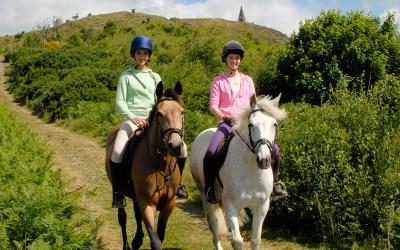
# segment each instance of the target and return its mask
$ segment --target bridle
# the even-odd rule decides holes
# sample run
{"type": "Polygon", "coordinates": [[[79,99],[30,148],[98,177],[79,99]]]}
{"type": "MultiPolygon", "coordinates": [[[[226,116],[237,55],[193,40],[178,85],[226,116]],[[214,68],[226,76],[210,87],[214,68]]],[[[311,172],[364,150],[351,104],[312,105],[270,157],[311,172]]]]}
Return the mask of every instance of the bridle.
{"type": "MultiPolygon", "coordinates": [[[[251,131],[252,131],[252,125],[249,121],[248,125],[249,135],[250,145],[247,143],[239,133],[236,129],[235,131],[236,133],[247,146],[252,153],[256,154],[260,146],[265,145],[267,146],[270,152],[272,158],[273,160],[274,156],[273,145],[274,141],[271,142],[271,141],[265,138],[261,138],[254,142],[251,131]]],[[[250,116],[253,114],[257,112],[265,112],[261,109],[256,109],[252,110],[248,117],[248,120],[250,120],[250,116]]]]}
{"type": "MultiPolygon", "coordinates": [[[[171,135],[171,134],[176,133],[180,136],[181,140],[183,140],[184,136],[184,131],[183,127],[181,128],[168,128],[165,130],[163,130],[159,119],[158,112],[157,108],[156,107],[155,113],[157,125],[159,129],[159,132],[162,144],[162,149],[165,150],[167,149],[168,141],[165,139],[166,135],[168,139],[171,135]]],[[[175,101],[173,98],[169,97],[168,97],[160,100],[157,104],[157,105],[162,102],[165,101],[175,101]]],[[[184,123],[184,117],[182,114],[182,126],[184,123]]]]}
{"type": "MultiPolygon", "coordinates": [[[[177,133],[180,137],[183,142],[184,132],[183,126],[182,128],[168,128],[164,130],[163,130],[160,122],[158,113],[157,106],[160,102],[167,101],[175,101],[175,99],[170,97],[166,97],[164,98],[159,100],[156,105],[155,108],[155,117],[159,131],[160,138],[161,142],[161,148],[156,147],[158,146],[152,145],[154,150],[160,155],[161,155],[166,163],[166,154],[168,145],[168,141],[165,138],[166,135],[168,139],[173,133],[177,133]]],[[[164,187],[167,191],[167,195],[165,196],[163,201],[161,201],[161,204],[165,204],[166,200],[166,197],[168,197],[168,188],[166,188],[167,184],[170,183],[171,178],[173,175],[177,167],[177,164],[179,156],[178,155],[174,155],[175,160],[175,164],[174,164],[172,169],[168,168],[169,172],[169,173],[156,166],[156,170],[163,178],[165,183],[164,187]]],[[[182,114],[182,126],[184,123],[184,117],[182,114]]]]}

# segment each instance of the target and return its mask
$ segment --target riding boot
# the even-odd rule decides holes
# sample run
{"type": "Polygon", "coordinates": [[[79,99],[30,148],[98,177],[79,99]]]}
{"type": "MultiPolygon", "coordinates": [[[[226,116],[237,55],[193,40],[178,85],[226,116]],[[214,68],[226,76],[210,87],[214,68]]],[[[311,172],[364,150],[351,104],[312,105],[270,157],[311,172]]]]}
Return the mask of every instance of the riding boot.
{"type": "Polygon", "coordinates": [[[203,160],[203,167],[205,182],[205,189],[207,202],[211,204],[214,204],[218,202],[216,196],[215,190],[214,187],[215,173],[214,164],[212,164],[213,160],[211,155],[207,152],[203,160]]]}
{"type": "Polygon", "coordinates": [[[276,160],[274,161],[273,162],[273,166],[272,166],[274,177],[273,193],[272,195],[274,200],[276,200],[287,196],[288,194],[284,184],[279,180],[279,174],[280,160],[276,160]]]}
{"type": "Polygon", "coordinates": [[[110,162],[110,166],[112,181],[112,190],[113,197],[112,206],[114,208],[122,208],[126,206],[123,193],[123,180],[124,176],[123,167],[121,163],[115,163],[111,161],[110,162]]]}
{"type": "MultiPolygon", "coordinates": [[[[185,184],[180,183],[177,191],[176,196],[179,198],[188,198],[188,194],[186,189],[184,185],[185,184]]],[[[184,165],[185,167],[186,158],[178,158],[177,164],[178,164],[179,169],[181,177],[182,180],[184,165]]]]}

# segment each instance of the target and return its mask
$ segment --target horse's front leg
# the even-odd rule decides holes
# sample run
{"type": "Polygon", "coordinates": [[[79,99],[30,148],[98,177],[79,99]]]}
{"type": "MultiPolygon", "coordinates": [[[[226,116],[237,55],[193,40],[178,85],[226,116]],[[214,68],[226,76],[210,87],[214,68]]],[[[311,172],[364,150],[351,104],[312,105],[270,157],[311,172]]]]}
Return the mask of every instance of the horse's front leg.
{"type": "Polygon", "coordinates": [[[161,242],[163,242],[165,235],[166,228],[168,220],[176,204],[176,200],[174,199],[167,204],[166,205],[160,212],[158,220],[157,233],[158,236],[161,242]]]}
{"type": "Polygon", "coordinates": [[[143,242],[144,232],[143,234],[142,222],[142,218],[139,206],[138,206],[137,202],[133,202],[135,217],[137,226],[137,230],[136,231],[135,236],[132,242],[132,247],[134,250],[139,249],[143,242]]]}
{"type": "Polygon", "coordinates": [[[232,203],[225,201],[224,203],[223,201],[225,213],[227,215],[227,219],[229,223],[232,235],[232,240],[231,242],[232,246],[235,250],[239,250],[243,248],[243,239],[240,233],[239,222],[238,218],[240,213],[240,208],[235,207],[232,203]]]}
{"type": "Polygon", "coordinates": [[[140,211],[141,209],[142,218],[149,235],[151,243],[151,249],[154,250],[158,250],[162,249],[161,246],[161,242],[159,238],[155,229],[154,224],[155,208],[149,205],[142,205],[140,211]]]}
{"type": "Polygon", "coordinates": [[[258,250],[260,245],[260,241],[262,230],[263,223],[269,209],[270,201],[269,197],[266,201],[257,208],[253,210],[252,211],[253,215],[252,224],[251,250],[258,250]]]}
{"type": "Polygon", "coordinates": [[[165,235],[166,228],[168,220],[176,204],[176,200],[174,199],[167,204],[166,205],[160,212],[158,220],[157,233],[159,238],[161,242],[163,242],[165,235]]]}
{"type": "Polygon", "coordinates": [[[130,249],[129,246],[127,239],[126,225],[127,217],[126,213],[124,208],[118,208],[118,221],[120,225],[121,230],[123,239],[123,250],[128,250],[130,249]]]}

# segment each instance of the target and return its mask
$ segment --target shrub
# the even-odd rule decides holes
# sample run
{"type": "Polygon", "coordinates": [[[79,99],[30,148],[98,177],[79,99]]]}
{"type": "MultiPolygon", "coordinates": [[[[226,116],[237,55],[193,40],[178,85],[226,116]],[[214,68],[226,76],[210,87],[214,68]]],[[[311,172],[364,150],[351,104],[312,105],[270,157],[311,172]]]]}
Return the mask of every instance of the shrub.
{"type": "Polygon", "coordinates": [[[79,219],[73,217],[77,211],[77,192],[65,193],[59,174],[51,171],[50,166],[52,156],[35,135],[30,132],[25,125],[21,125],[10,113],[6,112],[4,107],[0,107],[0,147],[8,149],[0,152],[0,184],[3,188],[0,192],[0,249],[93,249],[102,247],[96,239],[99,224],[84,216],[79,219]]]}
{"type": "MultiPolygon", "coordinates": [[[[295,230],[314,232],[315,236],[337,247],[349,247],[355,242],[367,243],[371,237],[375,238],[371,242],[378,244],[386,238],[387,232],[381,230],[383,225],[396,223],[395,219],[388,222],[387,215],[393,208],[393,204],[400,203],[400,178],[397,174],[400,170],[400,157],[398,150],[400,141],[398,123],[400,119],[398,114],[384,112],[390,105],[382,105],[378,96],[382,96],[385,91],[396,93],[400,90],[400,80],[393,79],[386,81],[381,81],[369,95],[359,95],[341,90],[335,92],[332,102],[318,107],[313,107],[305,104],[299,105],[287,105],[290,114],[288,119],[284,122],[279,138],[283,159],[283,166],[282,173],[289,187],[290,198],[280,201],[273,205],[281,208],[272,209],[273,218],[279,218],[281,224],[283,218],[289,227],[295,230]]],[[[391,104],[396,103],[396,110],[399,104],[393,98],[391,104]]]]}
{"type": "Polygon", "coordinates": [[[32,33],[27,33],[27,34],[23,43],[23,46],[28,47],[40,47],[42,44],[42,39],[38,32],[34,32],[32,33]]]}
{"type": "Polygon", "coordinates": [[[171,24],[163,24],[161,27],[166,33],[170,33],[174,31],[175,26],[171,24]]]}
{"type": "Polygon", "coordinates": [[[116,33],[118,31],[118,27],[116,23],[111,21],[107,21],[103,29],[103,34],[104,32],[105,36],[109,36],[108,35],[113,37],[116,33]]]}
{"type": "Polygon", "coordinates": [[[277,78],[267,83],[263,83],[266,93],[284,92],[283,101],[304,101],[314,104],[320,104],[329,100],[330,92],[338,87],[338,83],[345,79],[349,80],[348,88],[358,92],[367,90],[378,81],[384,79],[385,74],[399,73],[400,37],[393,20],[394,16],[390,14],[382,24],[379,18],[364,14],[360,12],[352,12],[345,15],[338,11],[322,12],[319,17],[307,21],[300,25],[299,32],[291,37],[286,51],[282,52],[279,58],[277,67],[278,71],[277,78]]]}
{"type": "Polygon", "coordinates": [[[81,33],[74,33],[70,35],[66,40],[68,45],[72,47],[82,47],[84,44],[84,42],[82,38],[81,37],[81,33]]]}
{"type": "Polygon", "coordinates": [[[53,41],[48,41],[44,43],[43,47],[47,49],[56,49],[61,47],[61,45],[60,41],[56,40],[51,40],[53,41]]]}
{"type": "Polygon", "coordinates": [[[96,33],[93,28],[82,28],[80,31],[80,32],[82,35],[82,39],[86,42],[91,42],[95,40],[96,40],[96,33]]]}

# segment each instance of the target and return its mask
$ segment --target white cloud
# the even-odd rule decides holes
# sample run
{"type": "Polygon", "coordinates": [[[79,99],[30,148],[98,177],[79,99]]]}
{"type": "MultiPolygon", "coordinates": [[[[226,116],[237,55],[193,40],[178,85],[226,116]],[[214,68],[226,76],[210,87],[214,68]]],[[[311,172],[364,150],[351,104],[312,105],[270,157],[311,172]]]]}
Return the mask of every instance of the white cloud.
{"type": "Polygon", "coordinates": [[[0,35],[9,34],[15,34],[24,31],[32,31],[38,24],[42,24],[49,19],[52,20],[53,17],[61,17],[64,21],[77,14],[81,17],[87,16],[90,13],[94,14],[109,13],[126,10],[128,10],[128,4],[123,1],[88,0],[84,1],[78,0],[34,0],[0,0],[0,15],[1,19],[0,26],[0,35]]]}

